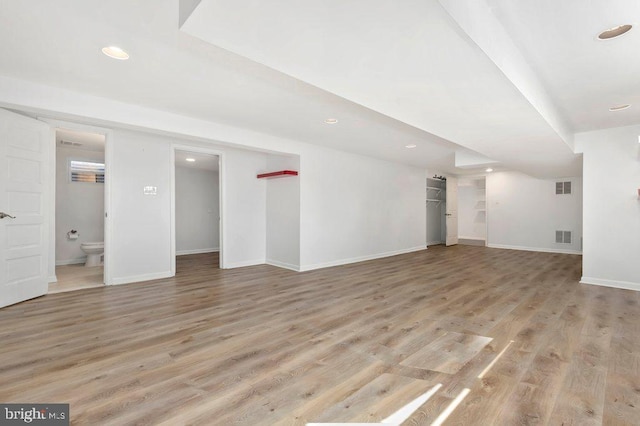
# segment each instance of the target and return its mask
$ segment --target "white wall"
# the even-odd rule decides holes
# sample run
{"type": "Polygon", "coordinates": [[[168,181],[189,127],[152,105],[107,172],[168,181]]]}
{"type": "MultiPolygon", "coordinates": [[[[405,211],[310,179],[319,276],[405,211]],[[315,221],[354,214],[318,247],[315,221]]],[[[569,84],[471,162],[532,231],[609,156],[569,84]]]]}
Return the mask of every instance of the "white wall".
{"type": "Polygon", "coordinates": [[[104,184],[98,183],[76,182],[70,182],[68,164],[69,160],[84,160],[104,162],[104,152],[85,150],[58,146],[56,150],[56,211],[55,234],[55,260],[57,265],[61,265],[85,262],[86,256],[79,246],[84,242],[95,242],[104,241],[104,184]],[[75,240],[68,240],[67,233],[72,229],[79,231],[79,238],[75,240]]]}
{"type": "MultiPolygon", "coordinates": [[[[267,194],[266,217],[266,262],[270,264],[296,270],[300,268],[300,179],[297,175],[266,179],[267,194]]],[[[300,171],[300,158],[295,156],[268,155],[266,172],[271,172],[283,170],[300,171]]]]}
{"type": "Polygon", "coordinates": [[[266,182],[262,179],[257,179],[257,174],[265,168],[267,154],[263,153],[225,148],[225,174],[221,176],[225,197],[223,201],[223,222],[225,237],[223,248],[226,268],[238,267],[265,263],[266,257],[266,182]]]}
{"type": "MultiPolygon", "coordinates": [[[[300,259],[301,269],[310,269],[425,248],[425,171],[412,167],[319,147],[298,141],[218,123],[21,80],[0,76],[0,104],[60,119],[118,127],[133,128],[203,140],[221,141],[220,145],[199,143],[203,146],[224,148],[228,170],[221,176],[223,197],[223,250],[227,267],[264,262],[266,247],[266,183],[255,178],[255,172],[265,168],[265,155],[227,147],[234,146],[296,155],[300,155],[300,259]]],[[[114,282],[130,282],[135,278],[164,275],[164,261],[151,263],[148,268],[127,266],[127,262],[135,262],[137,245],[134,240],[128,247],[126,237],[119,237],[118,224],[129,209],[124,198],[135,198],[134,208],[142,201],[137,194],[141,189],[126,185],[127,169],[136,160],[123,160],[120,168],[125,171],[112,193],[122,191],[133,194],[120,196],[122,213],[113,218],[114,240],[114,282]]],[[[114,145],[118,144],[118,133],[128,133],[119,138],[124,145],[131,139],[135,146],[130,149],[113,147],[117,158],[133,150],[141,154],[134,132],[116,131],[114,145]]],[[[158,233],[149,237],[159,243],[154,249],[163,260],[165,248],[164,222],[154,219],[158,233]]],[[[144,145],[158,157],[157,168],[161,173],[168,161],[165,150],[144,145]]],[[[135,228],[135,221],[129,221],[128,228],[135,228]]],[[[147,180],[140,177],[134,177],[136,181],[147,180]]],[[[155,172],[150,170],[149,177],[155,176],[155,172]]],[[[153,136],[155,142],[163,138],[153,136]]]]}
{"type": "Polygon", "coordinates": [[[175,206],[176,222],[175,227],[176,237],[176,254],[184,254],[201,253],[219,250],[219,181],[218,172],[190,167],[177,166],[175,170],[175,206]]]}
{"type": "Polygon", "coordinates": [[[638,263],[640,256],[640,199],[637,192],[640,187],[640,125],[576,134],[576,147],[583,152],[584,201],[583,205],[584,217],[583,282],[587,283],[640,290],[640,270],[638,263]]]}
{"type": "Polygon", "coordinates": [[[301,167],[300,182],[301,216],[301,269],[305,270],[425,249],[425,170],[417,168],[309,145],[303,149],[300,158],[301,167]]]}
{"type": "MultiPolygon", "coordinates": [[[[109,215],[113,228],[110,264],[113,285],[170,276],[171,272],[171,224],[170,171],[174,166],[171,153],[174,144],[182,146],[203,146],[197,143],[139,132],[123,130],[114,130],[113,135],[112,181],[112,206],[109,215]],[[157,196],[143,195],[144,186],[157,186],[157,196]]],[[[265,263],[265,224],[266,184],[256,178],[257,171],[265,168],[266,154],[221,147],[211,144],[205,145],[224,152],[225,172],[221,176],[223,193],[227,194],[223,206],[225,241],[224,252],[226,267],[233,267],[265,263]]]]}
{"type": "Polygon", "coordinates": [[[486,240],[486,213],[485,178],[477,178],[475,179],[459,179],[458,184],[458,235],[459,239],[481,240],[486,240]]]}
{"type": "Polygon", "coordinates": [[[577,177],[557,179],[561,181],[572,181],[572,195],[555,195],[555,180],[538,179],[518,172],[497,172],[488,175],[486,181],[487,214],[488,228],[488,246],[499,248],[510,248],[526,250],[571,253],[579,253],[581,249],[582,225],[582,179],[577,177]],[[572,244],[555,244],[555,230],[572,231],[572,244]]]}

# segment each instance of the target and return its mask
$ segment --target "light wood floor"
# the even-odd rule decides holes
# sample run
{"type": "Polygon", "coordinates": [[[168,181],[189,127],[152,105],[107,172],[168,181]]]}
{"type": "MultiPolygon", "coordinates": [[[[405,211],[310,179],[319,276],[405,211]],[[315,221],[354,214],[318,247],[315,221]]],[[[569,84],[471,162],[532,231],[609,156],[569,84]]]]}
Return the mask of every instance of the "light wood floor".
{"type": "Polygon", "coordinates": [[[267,265],[219,271],[211,254],[178,257],[178,275],[174,279],[53,294],[0,310],[0,402],[70,402],[72,425],[185,424],[220,425],[301,424],[308,422],[379,422],[415,398],[441,384],[436,393],[410,416],[405,424],[431,424],[455,400],[461,401],[444,424],[467,425],[537,425],[640,424],[640,309],[637,292],[579,284],[581,257],[573,255],[525,252],[468,246],[434,247],[422,252],[299,274],[267,265]]]}

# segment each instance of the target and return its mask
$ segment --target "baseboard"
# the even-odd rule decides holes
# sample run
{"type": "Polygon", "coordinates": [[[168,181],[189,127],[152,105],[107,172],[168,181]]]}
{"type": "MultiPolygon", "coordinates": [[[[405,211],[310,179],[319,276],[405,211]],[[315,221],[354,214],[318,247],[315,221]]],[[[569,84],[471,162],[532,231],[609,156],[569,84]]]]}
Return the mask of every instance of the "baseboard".
{"type": "Polygon", "coordinates": [[[252,260],[236,262],[225,262],[224,269],[230,269],[242,267],[253,266],[265,264],[265,260],[264,259],[260,259],[258,260],[252,260]]]}
{"type": "Polygon", "coordinates": [[[269,265],[270,265],[282,268],[287,269],[298,272],[300,271],[300,267],[297,265],[287,263],[274,260],[270,259],[267,259],[265,263],[269,265]]]}
{"type": "Polygon", "coordinates": [[[86,255],[85,257],[72,259],[66,260],[56,260],[56,266],[62,266],[76,264],[82,264],[86,262],[86,255]]]}
{"type": "Polygon", "coordinates": [[[168,278],[174,276],[170,271],[163,272],[146,274],[124,277],[117,278],[113,278],[110,285],[119,285],[159,279],[168,278]]]}
{"type": "Polygon", "coordinates": [[[184,250],[176,251],[176,255],[179,256],[183,255],[200,254],[206,253],[219,252],[219,248],[205,248],[207,249],[202,249],[184,250]]]}
{"type": "Polygon", "coordinates": [[[445,241],[428,241],[426,245],[427,247],[432,245],[436,245],[445,244],[445,241]]]}
{"type": "Polygon", "coordinates": [[[458,244],[464,245],[477,246],[485,246],[486,244],[486,240],[484,239],[465,237],[459,237],[458,240],[458,244]]]}
{"type": "Polygon", "coordinates": [[[426,245],[422,245],[416,247],[371,255],[357,257],[333,261],[324,263],[301,266],[299,270],[302,272],[307,271],[343,265],[389,257],[424,250],[428,249],[426,245]]]}
{"type": "Polygon", "coordinates": [[[631,282],[625,281],[620,281],[587,277],[583,276],[580,281],[581,284],[595,285],[629,290],[640,291],[640,283],[631,282]]]}
{"type": "Polygon", "coordinates": [[[58,282],[57,281],[57,276],[55,275],[53,275],[48,277],[48,282],[49,284],[54,283],[58,282]]]}
{"type": "Polygon", "coordinates": [[[568,254],[581,255],[582,253],[581,251],[575,250],[551,249],[549,248],[540,248],[521,246],[516,246],[496,244],[491,244],[491,243],[486,246],[490,248],[505,249],[518,250],[525,251],[542,252],[551,253],[568,254]]]}

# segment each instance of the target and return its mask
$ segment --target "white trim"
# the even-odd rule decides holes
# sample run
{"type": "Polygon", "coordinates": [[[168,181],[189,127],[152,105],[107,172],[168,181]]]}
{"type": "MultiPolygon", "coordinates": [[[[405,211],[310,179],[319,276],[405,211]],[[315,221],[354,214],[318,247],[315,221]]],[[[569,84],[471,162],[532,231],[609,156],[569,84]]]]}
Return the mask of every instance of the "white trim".
{"type": "Polygon", "coordinates": [[[55,275],[53,275],[48,277],[48,282],[49,284],[56,283],[57,281],[57,276],[55,275]]]}
{"type": "Polygon", "coordinates": [[[176,251],[176,256],[186,255],[197,254],[211,253],[215,252],[219,252],[219,248],[207,248],[203,249],[182,250],[180,250],[176,251]]]}
{"type": "Polygon", "coordinates": [[[543,248],[530,247],[522,246],[516,246],[497,244],[487,244],[487,247],[491,248],[516,250],[538,252],[556,253],[563,254],[569,254],[580,255],[583,253],[578,250],[561,249],[543,248]]]}
{"type": "Polygon", "coordinates": [[[119,285],[147,281],[172,277],[171,271],[167,271],[165,272],[144,274],[140,275],[117,278],[113,278],[111,285],[119,285]]]}
{"type": "Polygon", "coordinates": [[[639,283],[624,281],[620,281],[604,279],[595,278],[582,276],[580,282],[582,284],[595,285],[616,288],[629,290],[640,291],[640,281],[639,283]]]}
{"type": "Polygon", "coordinates": [[[300,268],[299,265],[296,265],[278,261],[277,260],[267,259],[265,263],[269,265],[286,269],[288,269],[293,271],[300,272],[300,268]]]}
{"type": "Polygon", "coordinates": [[[445,241],[428,241],[426,245],[428,246],[432,245],[436,245],[445,244],[445,241]]]}
{"type": "Polygon", "coordinates": [[[265,264],[265,260],[263,259],[260,259],[256,260],[251,260],[236,262],[231,263],[227,263],[225,269],[229,269],[243,267],[261,265],[265,264]]]}
{"type": "Polygon", "coordinates": [[[56,266],[61,266],[77,264],[82,264],[86,262],[86,256],[83,256],[85,257],[63,260],[56,260],[55,263],[56,266]]]}
{"type": "Polygon", "coordinates": [[[305,265],[300,267],[301,272],[324,268],[360,262],[394,256],[428,249],[426,245],[421,245],[421,246],[382,253],[351,258],[338,260],[319,264],[305,265]]]}

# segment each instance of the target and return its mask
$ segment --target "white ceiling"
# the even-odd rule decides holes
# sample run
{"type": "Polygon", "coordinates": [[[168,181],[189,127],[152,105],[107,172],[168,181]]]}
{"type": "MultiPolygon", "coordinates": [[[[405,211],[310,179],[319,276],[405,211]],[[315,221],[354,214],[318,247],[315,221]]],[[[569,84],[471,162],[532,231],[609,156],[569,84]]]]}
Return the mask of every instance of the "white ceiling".
{"type": "Polygon", "coordinates": [[[213,155],[187,151],[176,150],[175,155],[175,163],[176,167],[190,168],[217,172],[219,169],[219,158],[217,155],[213,155]],[[187,161],[187,157],[196,161],[191,162],[187,161]]]}
{"type": "MultiPolygon", "coordinates": [[[[468,164],[456,169],[454,156],[497,160],[503,166],[542,176],[562,176],[580,174],[580,161],[550,122],[490,58],[436,0],[317,1],[273,0],[266,2],[247,0],[202,0],[180,32],[178,25],[179,0],[56,0],[35,0],[27,2],[0,1],[0,67],[0,75],[42,83],[329,147],[451,173],[478,173],[468,164]],[[105,45],[120,45],[132,54],[129,61],[115,61],[99,53],[105,45]],[[328,116],[340,119],[336,126],[323,123],[328,116]],[[406,144],[418,145],[415,149],[405,149],[406,144]]],[[[562,83],[552,84],[533,59],[534,51],[513,29],[529,12],[524,2],[486,1],[537,73],[574,130],[584,130],[580,116],[563,103],[562,83]]],[[[585,103],[580,114],[592,114],[584,120],[598,128],[619,125],[608,113],[585,103]]],[[[532,13],[543,15],[570,14],[564,7],[552,8],[557,2],[546,1],[532,13]]],[[[573,0],[574,6],[593,20],[602,14],[599,5],[580,6],[573,0]]],[[[526,22],[541,31],[547,30],[544,15],[526,22]]],[[[586,78],[581,83],[585,101],[596,84],[586,78]]],[[[626,94],[640,93],[635,81],[627,87],[626,94]]],[[[620,47],[615,57],[628,57],[631,53],[620,47]]],[[[577,59],[568,54],[558,69],[577,59]]],[[[575,16],[569,15],[567,22],[575,23],[575,16]]],[[[613,88],[600,89],[608,94],[613,88]]]]}

